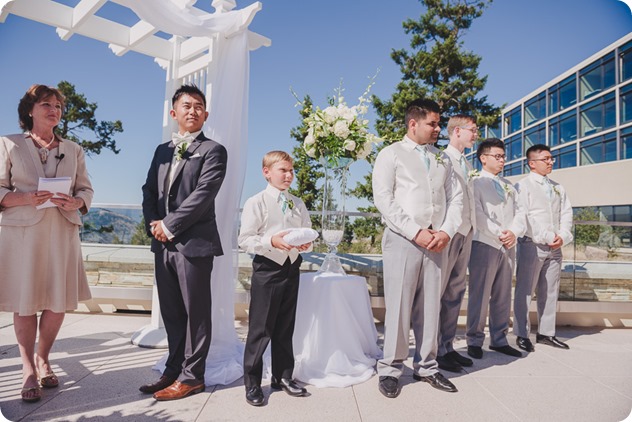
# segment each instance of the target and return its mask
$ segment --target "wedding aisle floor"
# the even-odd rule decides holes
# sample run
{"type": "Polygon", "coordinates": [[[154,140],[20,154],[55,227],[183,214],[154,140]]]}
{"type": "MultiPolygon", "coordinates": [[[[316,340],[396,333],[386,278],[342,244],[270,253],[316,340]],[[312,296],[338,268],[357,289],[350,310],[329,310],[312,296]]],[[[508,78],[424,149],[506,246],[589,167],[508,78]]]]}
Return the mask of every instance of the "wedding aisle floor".
{"type": "MultiPolygon", "coordinates": [[[[257,409],[246,404],[241,379],[231,385],[208,388],[205,392],[180,401],[157,402],[137,390],[140,385],[157,377],[151,366],[165,351],[139,348],[130,343],[131,333],[149,323],[149,315],[72,313],[67,316],[51,356],[53,367],[60,380],[60,388],[44,390],[42,401],[32,404],[23,403],[19,396],[21,381],[19,354],[14,335],[11,313],[0,313],[0,413],[9,421],[328,421],[527,421],[621,421],[627,418],[632,408],[632,329],[577,328],[569,327],[559,328],[558,335],[571,346],[569,352],[536,344],[536,352],[518,360],[489,350],[485,342],[485,356],[466,372],[458,374],[443,372],[460,390],[454,394],[445,393],[412,379],[412,360],[408,359],[406,374],[402,377],[403,391],[397,399],[386,399],[378,392],[376,375],[362,384],[340,389],[307,386],[310,396],[303,398],[292,398],[281,392],[272,392],[265,384],[266,406],[257,409]]],[[[247,329],[244,323],[235,321],[238,334],[243,340],[247,329]]],[[[465,349],[461,326],[456,348],[461,351],[465,349]]],[[[514,344],[515,338],[509,335],[510,344],[514,344]]]]}

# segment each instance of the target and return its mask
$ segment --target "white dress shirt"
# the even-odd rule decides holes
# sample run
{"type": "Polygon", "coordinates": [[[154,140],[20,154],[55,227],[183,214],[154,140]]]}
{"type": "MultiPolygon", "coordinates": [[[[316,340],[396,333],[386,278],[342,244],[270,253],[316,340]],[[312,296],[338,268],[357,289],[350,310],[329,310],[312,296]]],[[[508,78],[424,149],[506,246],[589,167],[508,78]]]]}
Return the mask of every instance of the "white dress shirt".
{"type": "Polygon", "coordinates": [[[282,201],[280,195],[282,191],[269,184],[264,190],[247,199],[244,205],[241,220],[241,226],[238,241],[239,247],[249,253],[265,256],[282,266],[289,256],[292,263],[298,258],[299,253],[296,248],[292,248],[289,252],[278,249],[272,246],[271,241],[272,236],[290,228],[311,228],[311,222],[307,208],[301,199],[283,190],[290,203],[284,214],[282,210],[282,201]]]}
{"type": "Polygon", "coordinates": [[[452,145],[448,145],[444,151],[449,157],[452,163],[453,169],[453,173],[458,182],[463,192],[463,197],[462,222],[457,232],[464,236],[468,235],[470,229],[476,229],[475,208],[473,185],[470,173],[473,169],[471,165],[465,158],[464,154],[452,145]],[[461,158],[465,164],[465,170],[461,164],[461,158]]]}
{"type": "Polygon", "coordinates": [[[564,246],[573,241],[572,228],[573,216],[571,204],[563,186],[541,175],[532,172],[516,184],[520,200],[520,204],[525,207],[527,226],[525,235],[531,238],[534,243],[541,244],[547,244],[552,243],[556,234],[562,238],[564,246]]]}
{"type": "Polygon", "coordinates": [[[475,201],[476,224],[477,228],[474,234],[473,240],[485,243],[498,249],[504,246],[499,238],[504,230],[510,230],[517,238],[523,236],[526,230],[525,208],[518,206],[518,198],[517,191],[507,179],[496,176],[482,169],[479,177],[474,178],[473,182],[475,201]],[[503,199],[495,187],[495,179],[499,182],[504,193],[503,199]]]}
{"type": "Polygon", "coordinates": [[[463,195],[460,185],[452,176],[453,168],[448,156],[429,144],[428,149],[431,155],[428,170],[420,157],[420,153],[415,150],[417,144],[405,136],[403,140],[388,146],[381,150],[377,157],[372,173],[374,203],[382,215],[383,220],[390,229],[408,239],[413,240],[419,231],[428,227],[445,232],[452,238],[461,224],[462,199],[463,195]]]}

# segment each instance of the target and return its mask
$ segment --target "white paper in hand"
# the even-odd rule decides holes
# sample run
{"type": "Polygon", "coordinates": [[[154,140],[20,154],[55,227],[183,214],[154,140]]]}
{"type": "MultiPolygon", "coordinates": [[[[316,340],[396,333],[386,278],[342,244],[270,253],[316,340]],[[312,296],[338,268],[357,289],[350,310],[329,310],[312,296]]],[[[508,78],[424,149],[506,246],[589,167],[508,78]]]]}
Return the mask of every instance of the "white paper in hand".
{"type": "MultiPolygon", "coordinates": [[[[46,191],[50,192],[54,194],[53,198],[57,198],[61,197],[56,193],[63,193],[69,195],[71,187],[71,177],[41,178],[40,176],[38,186],[38,191],[46,191]]],[[[40,209],[57,206],[49,200],[43,204],[36,207],[38,210],[40,209]]]]}
{"type": "Polygon", "coordinates": [[[289,229],[290,231],[283,237],[284,241],[293,246],[299,246],[313,241],[319,237],[318,232],[310,228],[297,228],[295,229],[289,229]]]}

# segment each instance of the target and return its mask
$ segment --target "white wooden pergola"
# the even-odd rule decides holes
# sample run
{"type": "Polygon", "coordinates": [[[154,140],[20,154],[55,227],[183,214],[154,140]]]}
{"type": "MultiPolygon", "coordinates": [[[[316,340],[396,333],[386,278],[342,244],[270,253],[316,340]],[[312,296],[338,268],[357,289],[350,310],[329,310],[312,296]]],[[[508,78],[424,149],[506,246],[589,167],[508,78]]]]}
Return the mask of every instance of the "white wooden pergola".
{"type": "MultiPolygon", "coordinates": [[[[226,204],[224,211],[217,210],[220,234],[226,255],[215,260],[213,276],[213,340],[211,353],[225,372],[224,378],[219,380],[207,378],[207,384],[226,384],[241,376],[240,357],[234,355],[233,339],[238,342],[233,326],[234,280],[235,266],[229,250],[237,250],[232,222],[237,214],[245,169],[244,153],[247,140],[247,130],[242,122],[247,122],[248,52],[272,44],[269,39],[247,29],[262,4],[257,2],[237,11],[235,0],[211,0],[216,12],[210,13],[194,7],[198,0],[69,0],[61,2],[51,0],[0,0],[0,25],[11,14],[55,27],[58,35],[64,41],[78,34],[106,43],[114,54],[121,56],[131,51],[149,56],[166,71],[163,122],[163,140],[169,139],[171,128],[169,113],[171,97],[176,88],[184,83],[194,83],[206,92],[210,116],[204,129],[205,133],[226,146],[232,162],[216,203],[226,204]],[[98,11],[109,2],[130,9],[138,17],[138,21],[130,26],[98,16],[98,11]],[[216,312],[223,315],[224,335],[222,344],[215,344],[217,331],[223,329],[215,324],[216,312]],[[236,90],[241,96],[239,100],[232,102],[236,90]],[[227,99],[231,99],[231,107],[226,107],[227,99]],[[216,311],[218,303],[225,307],[216,311]],[[222,286],[215,286],[220,279],[222,286]]],[[[136,344],[148,347],[166,347],[166,337],[158,308],[158,297],[154,286],[151,324],[133,335],[131,340],[136,344]]]]}

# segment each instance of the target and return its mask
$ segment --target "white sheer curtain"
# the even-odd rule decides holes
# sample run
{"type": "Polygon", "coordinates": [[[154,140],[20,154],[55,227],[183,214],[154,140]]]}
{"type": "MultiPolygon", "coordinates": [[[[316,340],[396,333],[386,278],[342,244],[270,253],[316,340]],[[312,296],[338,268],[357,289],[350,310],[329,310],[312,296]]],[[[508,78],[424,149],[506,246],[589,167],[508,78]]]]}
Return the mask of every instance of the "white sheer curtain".
{"type": "MultiPolygon", "coordinates": [[[[235,33],[237,29],[245,24],[257,3],[241,10],[212,15],[198,12],[190,8],[181,8],[170,0],[154,0],[146,2],[123,0],[119,2],[129,7],[142,19],[164,32],[184,36],[212,36],[217,33],[231,33],[230,39],[223,36],[214,44],[213,61],[218,65],[208,77],[207,82],[211,90],[208,97],[210,114],[203,131],[207,136],[224,145],[228,151],[228,164],[226,177],[216,200],[216,210],[218,226],[225,255],[215,259],[212,277],[212,340],[206,368],[205,383],[209,385],[224,385],[232,383],[243,375],[243,343],[238,339],[234,325],[234,298],[238,267],[237,235],[236,231],[239,215],[239,203],[245,175],[247,138],[249,63],[248,37],[246,28],[242,28],[241,32],[235,33]]],[[[154,368],[160,371],[164,370],[166,356],[158,362],[154,368]]]]}

